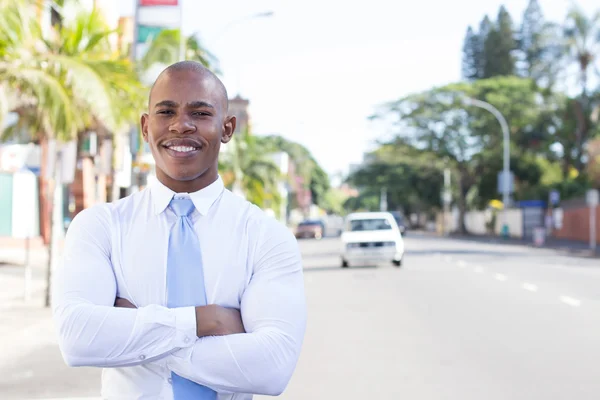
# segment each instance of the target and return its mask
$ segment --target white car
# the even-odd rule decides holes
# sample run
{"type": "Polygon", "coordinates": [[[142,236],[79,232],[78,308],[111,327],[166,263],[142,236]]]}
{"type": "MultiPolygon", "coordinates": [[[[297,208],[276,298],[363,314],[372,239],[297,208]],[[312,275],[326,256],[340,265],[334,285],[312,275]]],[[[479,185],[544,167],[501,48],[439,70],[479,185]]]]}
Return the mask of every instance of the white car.
{"type": "Polygon", "coordinates": [[[346,218],[344,230],[341,236],[342,244],[341,266],[346,268],[352,265],[374,265],[389,262],[398,267],[402,265],[404,250],[403,238],[393,215],[387,212],[363,212],[349,214],[346,218]]]}

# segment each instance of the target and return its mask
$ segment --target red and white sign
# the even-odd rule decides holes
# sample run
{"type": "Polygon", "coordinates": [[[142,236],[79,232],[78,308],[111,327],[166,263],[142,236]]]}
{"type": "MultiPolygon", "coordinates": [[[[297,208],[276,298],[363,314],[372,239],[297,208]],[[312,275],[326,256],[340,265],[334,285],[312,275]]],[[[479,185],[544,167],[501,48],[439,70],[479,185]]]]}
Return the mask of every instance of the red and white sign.
{"type": "Polygon", "coordinates": [[[140,0],[139,6],[177,6],[178,4],[178,0],[140,0]]]}

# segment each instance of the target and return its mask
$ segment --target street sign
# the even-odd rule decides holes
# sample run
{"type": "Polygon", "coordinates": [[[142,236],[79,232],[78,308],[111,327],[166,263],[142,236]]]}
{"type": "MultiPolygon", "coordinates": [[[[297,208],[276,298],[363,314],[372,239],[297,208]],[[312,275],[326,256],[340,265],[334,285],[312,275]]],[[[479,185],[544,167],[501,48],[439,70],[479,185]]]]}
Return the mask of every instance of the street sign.
{"type": "Polygon", "coordinates": [[[178,4],[178,0],[140,0],[139,6],[177,6],[178,4]]]}
{"type": "Polygon", "coordinates": [[[556,190],[552,190],[551,192],[550,190],[549,199],[551,204],[557,206],[560,201],[560,193],[556,190]]]}
{"type": "Polygon", "coordinates": [[[444,190],[442,193],[442,199],[444,204],[450,204],[452,200],[452,195],[450,191],[448,190],[444,190]]]}
{"type": "MultiPolygon", "coordinates": [[[[504,171],[500,171],[497,175],[497,187],[498,193],[503,194],[505,185],[504,186],[505,178],[504,179],[505,174],[504,171]]],[[[508,185],[509,189],[509,193],[514,193],[514,174],[510,171],[507,178],[509,180],[508,185]]]]}
{"type": "Polygon", "coordinates": [[[598,206],[599,202],[599,191],[595,189],[591,189],[587,191],[586,196],[586,201],[587,205],[593,207],[598,206]]]}

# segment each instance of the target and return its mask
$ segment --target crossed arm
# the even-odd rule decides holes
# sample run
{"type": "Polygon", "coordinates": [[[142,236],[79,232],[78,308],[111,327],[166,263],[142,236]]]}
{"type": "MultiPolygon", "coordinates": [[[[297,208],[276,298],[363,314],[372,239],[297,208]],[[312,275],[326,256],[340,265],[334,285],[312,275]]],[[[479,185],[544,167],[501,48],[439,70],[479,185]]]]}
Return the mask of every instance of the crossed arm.
{"type": "Polygon", "coordinates": [[[275,225],[261,228],[258,255],[253,276],[242,298],[240,311],[228,309],[215,305],[170,309],[156,305],[134,308],[124,299],[116,299],[116,282],[110,262],[110,241],[109,220],[104,209],[96,207],[82,212],[73,220],[66,238],[64,265],[55,278],[54,315],[58,328],[60,348],[67,363],[73,366],[120,367],[137,365],[162,359],[177,374],[219,391],[275,395],[281,393],[289,381],[298,359],[305,329],[306,315],[301,260],[296,242],[291,234],[275,225]]]}

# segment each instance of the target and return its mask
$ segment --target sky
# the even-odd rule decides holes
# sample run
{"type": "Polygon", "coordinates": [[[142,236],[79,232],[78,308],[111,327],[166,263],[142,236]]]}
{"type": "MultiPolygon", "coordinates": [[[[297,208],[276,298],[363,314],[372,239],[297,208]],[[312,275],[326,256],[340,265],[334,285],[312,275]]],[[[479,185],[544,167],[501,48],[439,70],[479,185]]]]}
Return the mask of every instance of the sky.
{"type": "MultiPolygon", "coordinates": [[[[525,0],[419,0],[370,0],[366,2],[342,2],[338,0],[227,0],[208,2],[197,0],[181,0],[183,5],[183,29],[185,34],[197,34],[203,45],[219,58],[223,81],[232,97],[238,94],[250,101],[250,115],[254,134],[278,134],[305,145],[327,172],[333,175],[347,172],[349,164],[361,162],[364,153],[372,149],[375,140],[385,138],[386,133],[367,119],[378,105],[410,94],[459,80],[462,44],[467,25],[477,28],[485,13],[495,20],[500,5],[504,4],[518,24],[529,1],[525,0]],[[255,18],[251,16],[272,10],[272,17],[255,18]]],[[[546,19],[562,22],[572,2],[567,0],[539,0],[546,19]]],[[[133,16],[134,0],[113,0],[116,13],[133,16]]],[[[596,0],[581,0],[576,3],[589,13],[600,8],[596,0]]]]}

